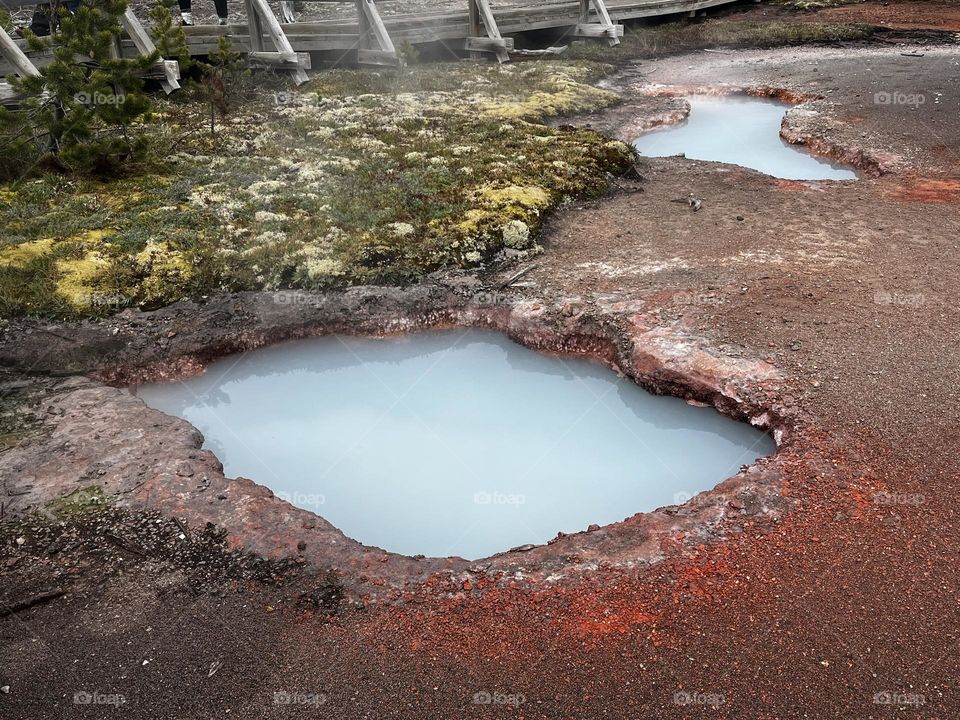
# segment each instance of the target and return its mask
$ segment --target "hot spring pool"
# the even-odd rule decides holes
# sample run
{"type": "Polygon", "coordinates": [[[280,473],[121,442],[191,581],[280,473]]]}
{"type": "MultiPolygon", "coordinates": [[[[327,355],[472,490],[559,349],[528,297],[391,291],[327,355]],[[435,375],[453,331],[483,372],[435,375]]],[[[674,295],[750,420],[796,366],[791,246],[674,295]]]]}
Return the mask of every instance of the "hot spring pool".
{"type": "Polygon", "coordinates": [[[223,462],[227,475],[253,478],[293,504],[314,511],[360,542],[409,555],[484,557],[524,544],[545,542],[560,531],[575,532],[685,500],[775,449],[771,437],[753,428],[674,398],[654,396],[593,362],[539,355],[491,331],[457,330],[386,339],[331,337],[292,342],[231,357],[212,364],[204,375],[180,382],[139,386],[135,391],[149,406],[186,419],[203,432],[205,444],[223,462]]]}
{"type": "Polygon", "coordinates": [[[853,170],[814,156],[800,147],[786,143],[779,134],[782,120],[789,106],[775,101],[750,97],[691,96],[687,98],[692,108],[686,122],[656,129],[637,138],[633,144],[642,155],[660,158],[684,153],[688,158],[733,164],[754,169],[777,178],[799,180],[839,180],[858,179],[853,170]]]}

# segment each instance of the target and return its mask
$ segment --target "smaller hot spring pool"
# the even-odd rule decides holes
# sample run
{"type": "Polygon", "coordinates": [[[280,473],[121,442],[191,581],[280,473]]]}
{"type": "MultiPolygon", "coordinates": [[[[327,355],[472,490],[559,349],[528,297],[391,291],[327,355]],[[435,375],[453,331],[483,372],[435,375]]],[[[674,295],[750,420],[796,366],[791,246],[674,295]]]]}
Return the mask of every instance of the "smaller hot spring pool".
{"type": "Polygon", "coordinates": [[[278,496],[324,517],[352,538],[393,552],[479,559],[520,545],[544,543],[560,531],[575,532],[683,501],[775,449],[771,437],[753,428],[674,398],[654,396],[596,363],[537,354],[491,331],[459,330],[384,339],[329,337],[292,342],[223,359],[211,365],[204,375],[180,382],[139,386],[135,392],[150,406],[189,421],[205,435],[205,446],[223,462],[228,476],[246,476],[270,487],[278,496]]]}
{"type": "Polygon", "coordinates": [[[652,130],[633,141],[640,154],[652,157],[664,157],[682,154],[691,159],[720,162],[747,167],[777,178],[797,180],[844,180],[857,179],[857,174],[851,169],[814,156],[802,148],[785,142],[780,135],[781,122],[790,106],[772,100],[749,97],[693,96],[686,98],[692,107],[689,117],[682,123],[652,130]]]}

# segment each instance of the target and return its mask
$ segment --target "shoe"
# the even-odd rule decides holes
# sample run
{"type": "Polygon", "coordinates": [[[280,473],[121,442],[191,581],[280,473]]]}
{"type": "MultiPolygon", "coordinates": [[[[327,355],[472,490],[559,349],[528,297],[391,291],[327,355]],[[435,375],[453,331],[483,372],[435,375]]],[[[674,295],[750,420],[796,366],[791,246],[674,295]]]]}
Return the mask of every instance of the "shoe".
{"type": "Polygon", "coordinates": [[[228,25],[228,18],[218,17],[218,23],[216,23],[220,26],[224,26],[228,25]]]}
{"type": "Polygon", "coordinates": [[[181,25],[186,26],[193,26],[194,24],[193,18],[191,12],[181,12],[181,25]]]}

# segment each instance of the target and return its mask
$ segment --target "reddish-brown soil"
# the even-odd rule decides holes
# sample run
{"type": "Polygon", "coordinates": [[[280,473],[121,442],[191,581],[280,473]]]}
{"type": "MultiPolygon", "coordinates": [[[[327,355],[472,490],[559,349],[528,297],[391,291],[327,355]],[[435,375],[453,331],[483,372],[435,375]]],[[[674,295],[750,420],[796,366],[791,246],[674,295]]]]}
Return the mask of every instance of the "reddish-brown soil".
{"type": "Polygon", "coordinates": [[[793,22],[812,22],[832,24],[851,24],[860,23],[901,30],[925,30],[945,32],[960,32],[960,4],[948,1],[931,0],[929,1],[885,2],[868,1],[864,2],[852,2],[834,7],[813,8],[801,10],[783,4],[763,5],[740,11],[734,10],[725,16],[732,20],[778,20],[787,19],[793,22]]]}
{"type": "Polygon", "coordinates": [[[897,29],[950,31],[955,32],[960,31],[960,5],[954,2],[935,2],[877,3],[867,3],[831,8],[825,8],[810,14],[811,19],[822,22],[843,24],[848,23],[865,23],[897,29]]]}
{"type": "MultiPolygon", "coordinates": [[[[29,524],[3,543],[4,605],[57,585],[68,595],[0,618],[0,709],[10,718],[100,717],[561,718],[918,718],[936,720],[960,717],[960,579],[957,568],[960,509],[960,307],[956,268],[960,262],[957,53],[953,48],[927,49],[921,59],[892,50],[792,50],[685,57],[645,64],[643,78],[623,77],[625,91],[645,83],[774,87],[825,98],[790,128],[861,157],[881,159],[882,174],[853,183],[788,183],[733,167],[673,158],[642,161],[643,181],[628,181],[610,198],[576,205],[553,217],[545,233],[546,252],[507,299],[546,308],[596,308],[596,326],[616,314],[618,333],[681,329],[704,342],[726,363],[769,363],[779,378],[765,390],[754,382],[750,401],[782,409],[804,426],[802,455],[785,455],[776,486],[784,511],[725,520],[716,538],[656,535],[662,558],[652,564],[602,560],[561,581],[517,569],[504,576],[442,574],[410,584],[400,602],[342,606],[330,617],[321,602],[302,597],[309,567],[294,578],[197,575],[206,554],[164,559],[141,524],[124,525],[125,552],[106,552],[96,539],[50,551],[29,524]],[[123,708],[74,704],[75,692],[123,693],[123,708]],[[925,95],[921,106],[876,103],[877,92],[925,95]],[[276,691],[309,702],[305,707],[274,703],[276,691]],[[704,200],[699,213],[674,200],[691,194],[704,200]]],[[[2,349],[8,364],[39,334],[53,351],[47,370],[93,362],[75,347],[86,342],[110,355],[151,339],[166,319],[127,317],[106,326],[11,328],[2,349]]],[[[37,436],[15,452],[44,448],[52,462],[109,439],[93,428],[75,448],[65,436],[37,436]]],[[[588,121],[608,129],[624,126],[616,111],[588,121]]],[[[38,406],[58,424],[55,393],[38,406]]],[[[144,441],[140,427],[125,426],[131,448],[144,441]]],[[[260,322],[239,299],[236,317],[260,322]]],[[[573,540],[563,563],[577,565],[573,540]]],[[[26,479],[5,477],[7,491],[26,479]]]]}

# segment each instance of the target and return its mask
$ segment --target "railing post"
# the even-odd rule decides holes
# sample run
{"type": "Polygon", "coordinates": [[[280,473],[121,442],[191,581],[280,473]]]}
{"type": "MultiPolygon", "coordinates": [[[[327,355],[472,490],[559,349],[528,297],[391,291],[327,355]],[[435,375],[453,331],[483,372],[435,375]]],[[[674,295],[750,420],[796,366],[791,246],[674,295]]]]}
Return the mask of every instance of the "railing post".
{"type": "Polygon", "coordinates": [[[500,63],[509,61],[509,50],[513,49],[513,38],[503,39],[488,0],[468,0],[469,14],[469,35],[466,41],[466,49],[470,51],[470,56],[475,59],[481,56],[481,53],[494,53],[500,63]]]}
{"type": "Polygon", "coordinates": [[[376,7],[374,0],[355,0],[358,15],[360,36],[358,50],[358,63],[363,64],[384,65],[395,66],[400,64],[400,58],[376,7]]]}
{"type": "Polygon", "coordinates": [[[579,21],[574,34],[579,37],[598,38],[606,38],[611,47],[621,44],[620,39],[623,35],[623,26],[619,24],[614,24],[607,10],[604,0],[580,0],[579,21]],[[589,18],[591,1],[598,15],[598,22],[592,23],[589,18]]]}

